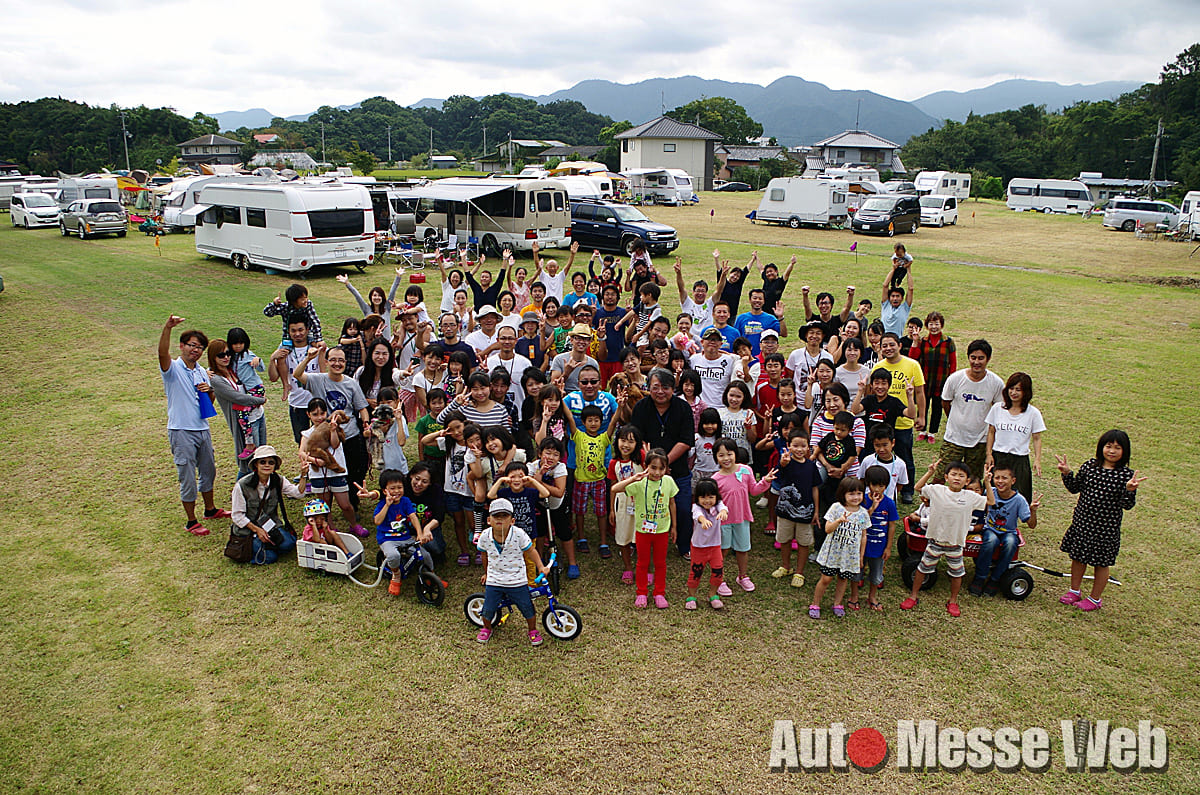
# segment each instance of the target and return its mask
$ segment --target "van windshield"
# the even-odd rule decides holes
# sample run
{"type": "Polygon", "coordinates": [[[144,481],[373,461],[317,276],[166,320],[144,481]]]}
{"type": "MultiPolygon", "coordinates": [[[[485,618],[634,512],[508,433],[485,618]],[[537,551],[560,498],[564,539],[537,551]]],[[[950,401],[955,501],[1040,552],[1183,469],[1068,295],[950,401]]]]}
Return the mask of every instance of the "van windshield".
{"type": "Polygon", "coordinates": [[[355,210],[330,210],[308,211],[308,216],[313,237],[319,238],[336,237],[356,237],[363,234],[365,213],[360,209],[355,210]]]}
{"type": "Polygon", "coordinates": [[[937,208],[942,208],[944,200],[941,196],[925,196],[920,198],[920,204],[922,207],[937,208]]]}
{"type": "Polygon", "coordinates": [[[865,200],[860,209],[864,210],[881,211],[886,212],[892,210],[896,203],[895,199],[880,197],[873,197],[865,200]]]}
{"type": "Polygon", "coordinates": [[[40,194],[34,194],[25,196],[24,201],[26,207],[49,207],[54,206],[54,202],[48,196],[40,194]]]}
{"type": "Polygon", "coordinates": [[[650,220],[644,213],[632,206],[615,205],[611,207],[612,211],[620,220],[628,222],[646,221],[650,220]]]}

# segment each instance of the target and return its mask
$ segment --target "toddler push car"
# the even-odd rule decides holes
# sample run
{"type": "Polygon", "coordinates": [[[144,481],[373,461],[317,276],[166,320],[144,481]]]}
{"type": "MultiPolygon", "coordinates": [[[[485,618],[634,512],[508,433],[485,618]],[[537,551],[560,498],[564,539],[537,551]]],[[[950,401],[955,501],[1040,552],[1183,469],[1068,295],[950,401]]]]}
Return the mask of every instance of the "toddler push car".
{"type": "MultiPolygon", "coordinates": [[[[906,587],[911,589],[917,568],[927,544],[925,532],[916,516],[910,515],[904,519],[904,532],[897,540],[898,552],[902,561],[901,575],[906,587]]],[[[1019,601],[1026,599],[1033,590],[1034,582],[1032,575],[1024,569],[1025,564],[1019,559],[1020,550],[1025,544],[1025,539],[1018,529],[1019,543],[1007,570],[1000,581],[999,591],[1006,599],[1019,601]]],[[[964,558],[978,558],[982,541],[981,532],[973,528],[967,537],[963,552],[964,558]]],[[[939,572],[935,571],[925,576],[921,590],[929,590],[937,580],[939,572]]],[[[1002,555],[1002,548],[996,548],[995,559],[1002,555]]]]}

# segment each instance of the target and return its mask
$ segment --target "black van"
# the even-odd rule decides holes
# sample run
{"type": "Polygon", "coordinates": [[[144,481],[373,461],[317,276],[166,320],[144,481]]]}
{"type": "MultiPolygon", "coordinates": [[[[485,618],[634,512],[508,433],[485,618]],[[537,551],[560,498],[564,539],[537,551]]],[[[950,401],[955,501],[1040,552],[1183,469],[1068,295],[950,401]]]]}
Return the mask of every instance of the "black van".
{"type": "Polygon", "coordinates": [[[916,233],[920,223],[920,206],[918,197],[914,195],[873,195],[866,199],[854,215],[851,225],[853,233],[893,235],[897,233],[916,233]]]}

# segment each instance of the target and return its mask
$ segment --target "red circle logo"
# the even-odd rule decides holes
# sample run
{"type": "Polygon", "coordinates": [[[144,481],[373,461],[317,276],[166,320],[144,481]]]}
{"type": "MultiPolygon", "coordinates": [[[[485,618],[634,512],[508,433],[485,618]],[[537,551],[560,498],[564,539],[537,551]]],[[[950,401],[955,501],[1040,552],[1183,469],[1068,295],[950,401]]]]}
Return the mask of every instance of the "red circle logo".
{"type": "Polygon", "coordinates": [[[847,741],[847,755],[849,760],[855,767],[864,772],[875,772],[882,768],[887,760],[889,751],[887,742],[881,733],[873,728],[861,728],[852,733],[847,741]]]}

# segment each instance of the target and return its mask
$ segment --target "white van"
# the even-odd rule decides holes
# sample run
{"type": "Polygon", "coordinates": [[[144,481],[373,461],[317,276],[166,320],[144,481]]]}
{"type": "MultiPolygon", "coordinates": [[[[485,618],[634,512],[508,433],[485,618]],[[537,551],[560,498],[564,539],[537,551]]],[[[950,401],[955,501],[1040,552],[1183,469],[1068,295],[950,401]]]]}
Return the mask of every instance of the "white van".
{"type": "Polygon", "coordinates": [[[1087,185],[1077,180],[1022,178],[1013,178],[1008,185],[1006,206],[1011,210],[1020,211],[1031,210],[1046,213],[1080,213],[1092,209],[1094,203],[1087,185]]]}
{"type": "Polygon", "coordinates": [[[307,271],[322,265],[356,265],[360,270],[374,261],[375,229],[372,202],[366,186],[332,183],[316,185],[291,183],[242,184],[215,183],[202,188],[196,228],[196,249],[201,254],[228,259],[238,268],[247,269],[253,266],[289,271],[307,271]]]}
{"type": "Polygon", "coordinates": [[[19,192],[13,194],[10,199],[10,214],[12,225],[23,227],[27,229],[40,226],[57,226],[61,211],[52,197],[44,193],[31,193],[19,192]]]}
{"type": "Polygon", "coordinates": [[[954,196],[960,201],[965,201],[970,197],[971,175],[966,173],[943,171],[922,171],[916,177],[914,181],[918,195],[935,194],[954,196]]]}
{"type": "Polygon", "coordinates": [[[264,177],[241,175],[210,175],[177,180],[166,186],[166,191],[161,200],[161,208],[163,224],[169,231],[180,232],[194,229],[199,212],[196,208],[200,203],[200,194],[204,187],[214,183],[233,184],[265,184],[268,180],[264,177]]]}
{"type": "Polygon", "coordinates": [[[920,197],[920,226],[932,226],[941,227],[947,224],[953,225],[957,224],[958,216],[958,197],[949,195],[929,194],[920,197]]]}
{"type": "Polygon", "coordinates": [[[1103,217],[1103,227],[1131,232],[1137,228],[1139,222],[1146,227],[1153,228],[1160,224],[1169,229],[1175,229],[1180,221],[1180,209],[1168,203],[1143,197],[1114,197],[1107,202],[1103,217]]]}
{"type": "Polygon", "coordinates": [[[59,180],[57,186],[59,207],[64,209],[73,202],[83,199],[109,199],[120,202],[118,183],[115,178],[83,178],[67,177],[59,180]]]}
{"type": "Polygon", "coordinates": [[[474,242],[487,256],[498,256],[506,245],[513,250],[530,250],[535,242],[542,248],[568,248],[571,242],[571,212],[566,188],[560,179],[475,178],[451,177],[396,190],[393,196],[393,211],[398,201],[415,213],[416,236],[430,246],[448,243],[452,234],[459,245],[474,242]]]}
{"type": "Polygon", "coordinates": [[[685,170],[672,168],[638,168],[621,173],[630,180],[630,188],[634,194],[641,194],[645,203],[654,204],[680,205],[685,202],[691,202],[695,197],[695,190],[692,178],[685,170]]]}
{"type": "Polygon", "coordinates": [[[1180,210],[1179,223],[1179,228],[1185,231],[1188,237],[1194,240],[1200,237],[1200,191],[1189,191],[1184,197],[1180,210]]]}
{"type": "Polygon", "coordinates": [[[787,225],[794,229],[804,225],[828,226],[844,222],[848,217],[848,184],[846,180],[809,179],[797,177],[781,177],[770,180],[752,220],[787,225]]]}

